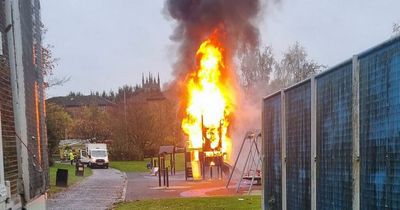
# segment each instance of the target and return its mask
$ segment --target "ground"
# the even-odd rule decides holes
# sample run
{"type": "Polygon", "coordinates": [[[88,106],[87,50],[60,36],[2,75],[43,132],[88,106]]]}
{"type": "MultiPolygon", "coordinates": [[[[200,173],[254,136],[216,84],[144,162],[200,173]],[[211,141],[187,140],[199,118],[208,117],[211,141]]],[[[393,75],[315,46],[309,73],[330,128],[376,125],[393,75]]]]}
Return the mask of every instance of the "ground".
{"type": "Polygon", "coordinates": [[[261,196],[230,196],[228,197],[222,197],[200,198],[180,198],[170,199],[148,200],[144,200],[118,204],[116,207],[117,210],[146,209],[152,209],[156,210],[163,209],[228,209],[239,209],[254,210],[261,209],[261,196]]]}
{"type": "Polygon", "coordinates": [[[93,175],[76,184],[48,199],[47,204],[47,208],[50,210],[64,210],[69,209],[73,210],[94,209],[107,209],[112,207],[113,203],[120,201],[123,196],[123,191],[125,184],[125,174],[115,169],[93,169],[93,175]]]}
{"type": "MultiPolygon", "coordinates": [[[[141,161],[111,162],[110,166],[116,168],[112,169],[93,169],[93,175],[74,185],[63,192],[57,194],[48,200],[48,209],[104,209],[111,208],[114,203],[116,209],[195,209],[193,208],[227,209],[260,209],[261,205],[261,186],[256,184],[248,197],[249,181],[244,181],[241,185],[240,189],[236,192],[238,174],[235,174],[234,178],[228,188],[226,188],[227,178],[227,174],[224,175],[224,179],[220,180],[215,177],[215,170],[213,179],[208,178],[200,181],[195,181],[190,179],[186,181],[182,167],[177,167],[176,175],[169,175],[169,187],[163,186],[159,187],[159,181],[158,176],[151,175],[146,167],[148,160],[141,161]],[[127,171],[122,173],[120,170],[127,171]]],[[[176,161],[183,161],[183,157],[179,157],[176,161]]]]}
{"type": "MultiPolygon", "coordinates": [[[[142,161],[111,161],[110,163],[110,167],[115,168],[121,171],[126,172],[147,172],[148,170],[146,166],[150,161],[150,158],[147,158],[142,161]]],[[[184,154],[182,153],[178,153],[175,158],[176,162],[176,170],[179,171],[183,171],[184,169],[184,154]]],[[[166,160],[166,165],[169,166],[169,155],[167,155],[166,160]]]]}
{"type": "MultiPolygon", "coordinates": [[[[179,198],[198,197],[221,196],[228,196],[247,195],[249,187],[249,182],[247,181],[242,183],[238,192],[236,192],[237,180],[238,180],[236,175],[232,182],[227,189],[226,187],[227,180],[226,176],[223,180],[214,179],[210,180],[195,181],[191,180],[185,181],[184,172],[177,172],[176,175],[169,177],[170,185],[168,188],[163,186],[159,187],[158,177],[145,172],[132,172],[127,174],[128,182],[126,194],[126,201],[130,201],[165,198],[179,198]]],[[[258,185],[254,185],[251,195],[261,195],[261,187],[258,185]]]]}

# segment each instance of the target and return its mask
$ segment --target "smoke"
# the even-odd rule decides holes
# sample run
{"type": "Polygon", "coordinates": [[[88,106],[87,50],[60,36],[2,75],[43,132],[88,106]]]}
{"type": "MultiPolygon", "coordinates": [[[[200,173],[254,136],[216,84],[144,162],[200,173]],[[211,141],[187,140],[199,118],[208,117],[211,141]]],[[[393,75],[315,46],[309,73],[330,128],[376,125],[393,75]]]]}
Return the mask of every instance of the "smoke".
{"type": "Polygon", "coordinates": [[[259,42],[259,31],[256,26],[257,18],[263,7],[259,0],[167,0],[164,8],[166,15],[176,21],[176,26],[170,39],[180,44],[178,61],[174,67],[174,76],[179,77],[184,76],[194,63],[192,58],[200,43],[216,29],[222,29],[226,34],[226,39],[224,45],[231,55],[246,48],[257,46],[259,42]]]}
{"type": "MultiPolygon", "coordinates": [[[[184,81],[188,73],[194,68],[196,51],[201,43],[216,30],[221,31],[223,35],[222,44],[226,52],[224,52],[232,72],[235,74],[234,61],[234,57],[249,49],[259,47],[259,31],[257,25],[260,16],[263,10],[272,3],[278,3],[280,0],[180,0],[166,0],[164,8],[164,12],[167,18],[174,20],[175,26],[173,33],[170,38],[179,45],[177,61],[173,67],[173,73],[176,79],[169,85],[170,95],[181,96],[179,88],[181,86],[180,82],[184,81]]],[[[259,128],[257,125],[260,120],[255,119],[262,115],[259,110],[255,110],[251,104],[244,100],[245,97],[238,86],[238,93],[237,97],[239,109],[235,110],[240,114],[235,114],[235,121],[241,122],[242,126],[236,123],[234,134],[234,141],[233,150],[235,150],[249,126],[255,126],[259,128]]]]}

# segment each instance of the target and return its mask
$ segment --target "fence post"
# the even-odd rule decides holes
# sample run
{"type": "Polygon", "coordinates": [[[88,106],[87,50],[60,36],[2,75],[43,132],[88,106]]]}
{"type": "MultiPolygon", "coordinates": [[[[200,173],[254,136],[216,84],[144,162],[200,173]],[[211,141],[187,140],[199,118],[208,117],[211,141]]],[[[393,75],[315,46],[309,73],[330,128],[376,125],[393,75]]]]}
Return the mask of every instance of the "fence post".
{"type": "Polygon", "coordinates": [[[158,171],[159,185],[160,188],[161,186],[161,166],[160,168],[161,164],[160,159],[160,155],[158,155],[158,169],[159,167],[158,171]]]}
{"type": "Polygon", "coordinates": [[[166,179],[167,187],[169,187],[169,176],[168,167],[166,167],[166,179]]]}
{"type": "Polygon", "coordinates": [[[352,154],[353,172],[352,170],[353,187],[352,210],[360,210],[360,154],[359,121],[359,73],[360,73],[358,56],[354,55],[352,59],[352,93],[353,97],[352,110],[352,128],[353,126],[352,135],[352,150],[353,156],[352,154]]]}
{"type": "Polygon", "coordinates": [[[282,144],[281,151],[282,155],[281,159],[282,163],[282,208],[283,210],[287,210],[286,199],[287,201],[286,186],[286,121],[285,98],[285,93],[282,89],[281,94],[281,129],[282,127],[281,134],[281,146],[282,144]]]}
{"type": "Polygon", "coordinates": [[[316,196],[317,195],[316,188],[317,162],[317,140],[316,136],[317,122],[316,123],[317,113],[317,82],[314,75],[311,78],[311,161],[311,208],[312,210],[316,210],[317,199],[316,196]]]}

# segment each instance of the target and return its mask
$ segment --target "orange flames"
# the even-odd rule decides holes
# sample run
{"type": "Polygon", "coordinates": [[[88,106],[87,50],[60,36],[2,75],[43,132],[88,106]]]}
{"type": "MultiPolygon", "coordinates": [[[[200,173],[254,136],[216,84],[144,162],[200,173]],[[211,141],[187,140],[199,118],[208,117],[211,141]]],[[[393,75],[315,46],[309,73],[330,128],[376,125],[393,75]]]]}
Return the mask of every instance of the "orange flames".
{"type": "Polygon", "coordinates": [[[201,44],[196,54],[197,64],[196,69],[190,74],[186,84],[187,101],[186,102],[186,115],[182,121],[182,128],[184,132],[188,137],[189,148],[192,149],[192,166],[193,178],[200,179],[199,151],[202,151],[206,138],[210,142],[209,146],[212,150],[211,155],[224,155],[230,153],[231,144],[231,140],[228,135],[228,129],[230,124],[229,120],[232,114],[234,106],[234,90],[231,84],[232,79],[225,63],[224,54],[224,50],[217,38],[217,33],[213,33],[210,37],[201,44]]]}

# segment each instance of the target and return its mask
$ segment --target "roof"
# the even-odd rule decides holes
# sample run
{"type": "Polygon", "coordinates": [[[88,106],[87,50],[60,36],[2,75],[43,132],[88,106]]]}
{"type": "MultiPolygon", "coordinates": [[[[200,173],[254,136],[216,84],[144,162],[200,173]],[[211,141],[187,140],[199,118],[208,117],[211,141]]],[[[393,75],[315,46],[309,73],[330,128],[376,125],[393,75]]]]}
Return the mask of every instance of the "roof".
{"type": "Polygon", "coordinates": [[[65,140],[60,140],[59,145],[60,146],[65,146],[70,145],[68,146],[77,145],[83,145],[91,142],[89,140],[75,139],[67,139],[65,140]]]}
{"type": "Polygon", "coordinates": [[[167,99],[161,91],[151,91],[147,92],[143,91],[141,92],[137,92],[133,97],[129,98],[130,101],[137,102],[154,101],[162,101],[167,100],[167,99]]]}
{"type": "Polygon", "coordinates": [[[112,106],[115,104],[114,103],[102,97],[94,95],[90,95],[88,96],[69,96],[53,97],[46,100],[47,103],[53,103],[66,107],[76,107],[93,105],[104,106],[112,106]]]}
{"type": "Polygon", "coordinates": [[[163,154],[163,153],[167,154],[171,154],[175,152],[174,151],[175,147],[173,146],[160,146],[159,150],[159,154],[163,154]]]}

